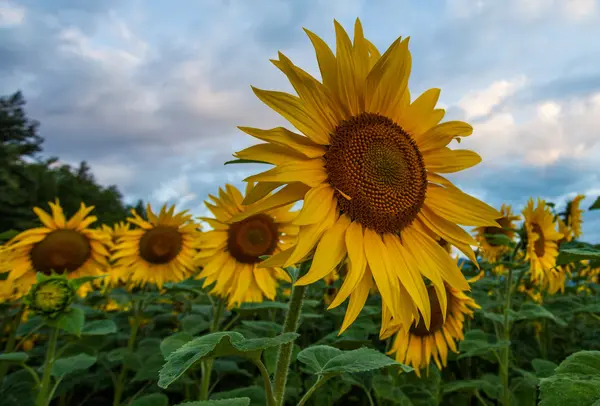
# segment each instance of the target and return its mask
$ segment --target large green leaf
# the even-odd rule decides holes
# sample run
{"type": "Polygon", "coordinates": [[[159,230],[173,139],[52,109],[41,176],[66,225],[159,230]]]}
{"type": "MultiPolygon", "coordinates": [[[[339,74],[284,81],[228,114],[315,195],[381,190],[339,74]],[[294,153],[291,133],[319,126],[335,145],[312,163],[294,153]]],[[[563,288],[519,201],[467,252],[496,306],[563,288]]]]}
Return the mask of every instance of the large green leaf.
{"type": "Polygon", "coordinates": [[[596,248],[590,247],[581,247],[579,248],[565,248],[561,249],[558,256],[556,261],[556,265],[562,265],[584,260],[600,260],[600,250],[596,248]]]}
{"type": "Polygon", "coordinates": [[[77,307],[71,307],[68,311],[63,314],[54,322],[52,324],[68,333],[78,336],[80,336],[85,322],[85,316],[83,310],[77,307]]]}
{"type": "Polygon", "coordinates": [[[173,352],[185,344],[193,339],[193,337],[190,333],[186,332],[179,332],[167,337],[161,341],[160,345],[160,349],[162,354],[165,359],[173,352]]]}
{"type": "Polygon", "coordinates": [[[589,208],[588,210],[596,210],[600,209],[600,195],[589,208]]]}
{"type": "Polygon", "coordinates": [[[103,335],[112,334],[117,332],[117,327],[115,323],[111,320],[96,320],[85,324],[81,331],[81,335],[103,335]]]}
{"type": "Polygon", "coordinates": [[[481,379],[476,379],[474,380],[460,380],[448,382],[443,385],[443,390],[444,394],[446,394],[458,391],[462,391],[467,390],[467,391],[480,390],[485,392],[489,396],[494,399],[498,399],[502,390],[502,386],[494,383],[489,380],[481,379]]]}
{"type": "Polygon", "coordinates": [[[600,405],[600,351],[581,351],[567,357],[555,370],[555,375],[542,379],[539,385],[541,401],[538,406],[562,406],[572,404],[579,406],[596,406],[600,405]]]}
{"type": "Polygon", "coordinates": [[[531,303],[525,303],[520,307],[519,311],[514,314],[514,320],[538,319],[543,318],[549,319],[553,321],[557,324],[563,327],[567,325],[567,322],[560,318],[556,316],[552,313],[542,306],[537,304],[531,303]]]}
{"type": "MultiPolygon", "coordinates": [[[[316,345],[303,350],[298,354],[297,359],[306,365],[308,370],[313,374],[324,375],[335,375],[345,373],[350,373],[367,371],[382,368],[393,365],[401,365],[396,361],[389,357],[373,349],[367,348],[362,348],[350,351],[343,351],[333,347],[321,345],[316,345]]],[[[405,371],[412,371],[411,367],[405,367],[405,371]]]]}
{"type": "Polygon", "coordinates": [[[219,332],[197,338],[185,344],[181,347],[170,354],[167,358],[166,363],[160,371],[159,387],[165,388],[177,379],[188,369],[197,362],[204,359],[222,356],[240,356],[251,359],[258,359],[264,349],[291,342],[296,339],[299,335],[295,333],[287,333],[271,338],[246,339],[243,335],[235,332],[219,332]]]}
{"type": "MultiPolygon", "coordinates": [[[[471,330],[466,333],[464,340],[460,342],[459,347],[460,353],[457,358],[459,359],[463,358],[488,355],[506,347],[507,343],[503,341],[498,341],[494,342],[490,341],[491,336],[480,330],[471,330]]],[[[495,358],[487,357],[491,361],[495,361],[495,358]]]]}
{"type": "Polygon", "coordinates": [[[181,323],[183,331],[188,333],[192,335],[195,335],[199,333],[209,329],[210,325],[209,321],[205,320],[207,319],[201,315],[195,314],[191,314],[182,318],[181,323]]]}
{"type": "Polygon", "coordinates": [[[70,374],[76,372],[88,369],[90,367],[96,363],[97,357],[85,353],[81,353],[76,355],[55,360],[52,366],[52,376],[59,378],[70,374]]]}
{"type": "Polygon", "coordinates": [[[539,378],[545,378],[550,376],[554,374],[555,369],[558,368],[556,364],[548,360],[542,359],[535,359],[531,362],[535,372],[536,376],[539,378]]]}
{"type": "Polygon", "coordinates": [[[175,406],[246,406],[250,405],[250,398],[245,397],[243,398],[235,398],[216,400],[196,401],[181,403],[175,406]]]}
{"type": "Polygon", "coordinates": [[[154,393],[139,397],[129,404],[129,406],[168,406],[169,400],[167,396],[163,394],[159,393],[154,393]]]}

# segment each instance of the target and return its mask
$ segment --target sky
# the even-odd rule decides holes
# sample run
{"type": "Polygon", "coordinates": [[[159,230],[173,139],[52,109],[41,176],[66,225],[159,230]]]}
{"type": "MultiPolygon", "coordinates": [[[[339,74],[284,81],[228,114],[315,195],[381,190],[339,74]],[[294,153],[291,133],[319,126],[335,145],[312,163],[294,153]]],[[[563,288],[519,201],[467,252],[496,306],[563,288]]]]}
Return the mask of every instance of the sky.
{"type": "MultiPolygon", "coordinates": [[[[116,184],[130,203],[140,198],[156,206],[169,202],[199,215],[207,215],[203,201],[227,182],[242,187],[242,179],[262,168],[255,165],[222,165],[234,152],[257,142],[237,129],[237,125],[267,128],[288,124],[255,97],[249,86],[284,91],[293,91],[286,79],[270,62],[280,50],[297,65],[318,77],[314,51],[302,28],[308,28],[334,47],[334,18],[351,32],[355,19],[360,17],[366,36],[383,52],[398,36],[409,37],[414,66],[409,84],[414,97],[429,88],[441,88],[440,105],[447,109],[446,120],[466,120],[474,126],[474,134],[460,145],[482,155],[482,164],[449,177],[463,190],[496,207],[507,202],[520,212],[529,197],[540,197],[561,205],[579,193],[587,195],[581,206],[588,209],[600,192],[600,0],[443,0],[425,2],[413,0],[178,0],[174,2],[133,0],[0,0],[0,95],[8,95],[19,89],[25,94],[28,116],[40,121],[45,156],[58,156],[61,162],[75,164],[86,159],[100,184],[116,184]]],[[[584,240],[600,243],[600,210],[584,213],[584,240]]]]}

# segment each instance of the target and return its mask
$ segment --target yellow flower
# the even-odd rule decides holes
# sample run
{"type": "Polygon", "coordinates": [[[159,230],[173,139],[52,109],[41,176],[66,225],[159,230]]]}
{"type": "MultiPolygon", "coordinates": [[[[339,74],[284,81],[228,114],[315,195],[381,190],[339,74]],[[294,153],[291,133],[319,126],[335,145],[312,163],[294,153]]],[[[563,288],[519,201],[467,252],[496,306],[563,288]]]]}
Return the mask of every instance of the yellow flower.
{"type": "MultiPolygon", "coordinates": [[[[392,347],[388,354],[395,354],[396,361],[413,366],[416,374],[420,377],[420,370],[424,368],[428,371],[432,357],[439,370],[447,366],[447,357],[449,348],[452,352],[458,353],[456,343],[464,339],[463,330],[465,315],[472,318],[474,310],[480,308],[473,299],[468,297],[464,293],[449,286],[446,287],[446,296],[443,300],[447,300],[447,314],[444,320],[441,308],[440,299],[434,290],[434,286],[428,286],[431,303],[430,302],[432,318],[430,326],[427,328],[422,317],[418,320],[413,321],[408,328],[401,324],[395,327],[396,333],[392,347]]],[[[391,336],[389,330],[384,336],[391,336]]]]}
{"type": "MultiPolygon", "coordinates": [[[[214,204],[204,202],[215,218],[200,218],[211,226],[214,230],[203,233],[199,241],[199,253],[196,258],[197,264],[204,267],[196,278],[205,278],[204,286],[215,284],[211,292],[228,300],[228,306],[232,307],[248,302],[262,302],[265,297],[271,300],[275,298],[279,279],[291,282],[289,275],[280,267],[258,268],[262,256],[277,254],[288,247],[296,238],[298,227],[291,223],[298,212],[290,212],[291,204],[262,213],[249,216],[238,222],[230,221],[233,217],[248,210],[252,210],[252,206],[246,207],[242,205],[243,197],[239,190],[233,186],[226,185],[225,190],[219,189],[219,197],[209,195],[214,204]]],[[[246,196],[257,192],[252,183],[247,183],[246,196]]]]}
{"type": "MultiPolygon", "coordinates": [[[[130,276],[121,268],[116,269],[111,265],[106,268],[106,276],[103,278],[93,282],[96,286],[113,287],[125,284],[128,281],[124,279],[130,276]]],[[[111,248],[113,251],[120,241],[121,237],[125,236],[131,229],[131,223],[124,221],[116,223],[111,227],[106,225],[102,225],[103,230],[109,233],[111,237],[111,248]]]]}
{"type": "Polygon", "coordinates": [[[565,224],[565,223],[559,216],[557,219],[557,227],[558,225],[557,231],[563,235],[557,242],[558,246],[559,246],[565,243],[572,241],[573,237],[573,230],[565,224]]]}
{"type": "Polygon", "coordinates": [[[115,273],[114,278],[118,278],[122,281],[129,281],[135,285],[143,285],[149,283],[155,283],[160,289],[165,282],[180,281],[191,275],[195,269],[193,259],[196,252],[195,246],[199,235],[198,226],[192,219],[192,215],[185,211],[174,214],[175,209],[174,205],[169,208],[165,204],[158,215],[154,213],[148,203],[146,211],[149,220],[144,220],[132,209],[132,217],[127,220],[140,228],[127,230],[120,236],[112,258],[114,262],[111,272],[115,273]]]}
{"type": "MultiPolygon", "coordinates": [[[[96,217],[89,215],[94,207],[81,203],[80,209],[67,221],[58,200],[53,203],[49,203],[51,210],[51,215],[37,207],[33,209],[44,226],[26,230],[7,243],[6,247],[9,251],[8,256],[8,263],[11,270],[7,280],[15,286],[21,293],[25,293],[36,281],[36,273],[40,272],[46,275],[50,275],[52,271],[59,274],[66,274],[69,279],[87,276],[97,276],[102,275],[108,263],[109,252],[107,247],[110,243],[110,235],[104,231],[87,228],[96,221],[96,217]]],[[[82,286],[83,290],[89,289],[89,283],[82,286]]]]}
{"type": "Polygon", "coordinates": [[[503,235],[507,237],[512,241],[515,235],[515,226],[514,222],[519,220],[520,216],[514,215],[510,205],[502,204],[500,212],[502,216],[496,220],[501,227],[500,228],[491,226],[483,227],[479,227],[475,229],[477,240],[480,244],[483,256],[490,262],[493,263],[499,261],[503,254],[505,254],[511,250],[510,246],[498,244],[486,235],[503,235]]]}
{"type": "Polygon", "coordinates": [[[557,241],[564,235],[555,230],[554,218],[552,213],[544,200],[538,198],[537,207],[534,207],[534,200],[530,199],[527,206],[523,211],[527,238],[526,260],[530,260],[531,272],[531,280],[538,282],[543,281],[546,275],[555,266],[558,253],[557,241]]]}
{"type": "Polygon", "coordinates": [[[582,216],[583,212],[580,208],[580,202],[586,197],[583,195],[577,195],[574,199],[567,204],[566,215],[567,220],[566,221],[567,225],[572,229],[574,239],[580,238],[581,234],[581,228],[583,221],[582,216]]]}
{"type": "Polygon", "coordinates": [[[291,266],[314,255],[311,270],[297,281],[297,285],[308,285],[324,278],[348,255],[350,264],[344,282],[330,308],[338,306],[350,297],[347,316],[353,321],[364,305],[371,287],[376,285],[382,297],[382,308],[408,323],[415,315],[412,308],[420,310],[427,325],[430,321],[429,297],[422,276],[428,277],[440,292],[445,292],[444,283],[462,290],[468,289],[468,283],[446,252],[426,230],[446,240],[476,262],[471,245],[477,245],[475,240],[459,226],[499,226],[495,220],[501,214],[486,204],[464,193],[440,174],[457,172],[478,164],[482,159],[472,151],[447,148],[452,139],[471,135],[472,127],[465,122],[452,121],[439,124],[446,111],[435,108],[440,93],[440,89],[430,89],[411,102],[408,84],[412,62],[407,39],[397,39],[383,55],[364,37],[361,23],[356,20],[354,42],[336,21],[336,54],[314,33],[306,31],[315,48],[322,79],[321,83],[281,54],[273,62],[289,79],[299,97],[281,92],[253,89],[258,98],[285,118],[303,134],[296,133],[280,127],[268,130],[242,127],[242,131],[266,142],[235,153],[236,158],[262,161],[275,165],[274,169],[249,177],[244,181],[256,181],[262,192],[246,199],[245,204],[253,203],[280,186],[284,187],[243,214],[233,217],[234,221],[277,207],[304,200],[303,208],[294,223],[300,227],[297,244],[266,261],[262,266],[291,266]],[[406,306],[405,298],[416,306],[406,306]]]}

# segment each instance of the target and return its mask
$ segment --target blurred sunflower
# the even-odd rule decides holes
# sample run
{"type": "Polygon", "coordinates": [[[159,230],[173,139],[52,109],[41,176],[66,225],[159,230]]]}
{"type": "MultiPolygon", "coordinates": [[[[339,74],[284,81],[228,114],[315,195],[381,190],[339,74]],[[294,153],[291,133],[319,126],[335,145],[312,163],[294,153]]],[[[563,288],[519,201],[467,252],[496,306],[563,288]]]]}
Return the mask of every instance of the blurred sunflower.
{"type": "Polygon", "coordinates": [[[389,354],[395,354],[396,361],[412,366],[419,377],[420,370],[427,367],[427,374],[432,357],[439,370],[447,366],[448,350],[458,353],[456,343],[464,339],[463,331],[465,316],[473,317],[474,309],[480,308],[473,299],[467,296],[462,292],[446,285],[446,299],[439,298],[431,284],[428,288],[432,318],[429,328],[425,325],[423,318],[413,321],[408,328],[401,324],[396,326],[393,330],[384,332],[381,338],[386,338],[395,333],[395,337],[389,354]],[[447,300],[447,314],[445,318],[442,313],[440,300],[447,300]]]}
{"type": "MultiPolygon", "coordinates": [[[[79,278],[85,276],[101,276],[108,263],[109,252],[107,248],[110,244],[110,235],[102,230],[88,228],[97,218],[88,214],[95,208],[81,203],[80,209],[67,221],[57,198],[54,203],[50,202],[51,215],[36,206],[33,210],[42,223],[43,227],[29,229],[19,234],[7,243],[9,273],[7,281],[14,284],[21,294],[26,293],[36,281],[36,273],[42,273],[49,276],[53,272],[59,274],[67,274],[67,278],[79,278]]],[[[80,294],[89,290],[90,284],[86,284],[81,287],[80,294]]]]}
{"type": "MultiPolygon", "coordinates": [[[[296,238],[298,227],[291,223],[298,213],[290,211],[292,205],[287,205],[262,213],[246,217],[238,222],[231,222],[231,218],[252,208],[242,206],[243,197],[239,190],[231,185],[226,185],[225,189],[219,188],[219,197],[208,195],[214,204],[204,202],[215,218],[199,218],[211,226],[214,230],[203,233],[199,240],[200,251],[196,257],[196,264],[204,267],[196,278],[205,278],[204,286],[215,284],[211,292],[216,295],[227,299],[229,308],[248,302],[262,302],[265,297],[271,300],[275,298],[279,279],[291,282],[289,275],[280,267],[258,268],[262,256],[276,254],[287,248],[296,238]]],[[[248,183],[246,187],[246,196],[256,193],[253,183],[248,183]]]]}
{"type": "Polygon", "coordinates": [[[560,217],[557,217],[557,231],[563,235],[557,242],[558,246],[559,246],[565,243],[572,241],[573,237],[573,230],[569,227],[566,224],[560,217]]]}
{"type": "Polygon", "coordinates": [[[523,279],[517,287],[517,291],[525,294],[531,298],[534,302],[539,304],[543,302],[543,297],[540,291],[538,286],[533,282],[531,280],[527,280],[523,279]]]}
{"type": "Polygon", "coordinates": [[[372,285],[376,285],[383,299],[383,307],[408,324],[414,315],[413,309],[419,309],[428,326],[430,321],[429,297],[422,275],[433,282],[439,295],[445,296],[444,282],[458,289],[469,289],[468,283],[447,254],[424,230],[429,230],[461,250],[475,263],[475,256],[470,246],[478,243],[458,225],[498,227],[499,211],[464,193],[440,174],[457,172],[478,164],[482,159],[472,151],[447,148],[452,139],[471,135],[472,127],[467,123],[455,121],[439,124],[446,111],[435,108],[440,93],[439,89],[429,89],[411,103],[408,81],[411,67],[408,39],[397,38],[383,55],[364,37],[361,23],[356,20],[353,43],[345,30],[335,21],[336,54],[315,34],[305,29],[314,46],[321,73],[322,83],[295,65],[281,53],[273,63],[287,76],[299,97],[282,92],[253,89],[258,98],[285,118],[303,134],[299,134],[280,127],[268,130],[240,127],[244,132],[266,142],[235,153],[236,158],[262,161],[275,165],[274,169],[249,177],[244,181],[256,181],[260,192],[246,199],[243,204],[251,204],[284,184],[282,189],[231,219],[237,221],[277,207],[304,200],[303,208],[293,224],[300,226],[297,244],[267,260],[262,266],[291,266],[315,254],[309,272],[297,281],[297,285],[308,285],[325,277],[348,255],[350,264],[343,285],[330,308],[338,306],[350,296],[357,304],[351,308],[361,310],[372,285]],[[404,306],[403,296],[417,306],[404,306]]]}
{"type": "Polygon", "coordinates": [[[501,227],[500,228],[491,226],[483,227],[479,227],[475,229],[476,235],[476,239],[480,244],[483,255],[491,264],[499,261],[503,254],[510,252],[511,247],[501,244],[494,240],[494,236],[502,235],[505,236],[512,241],[516,234],[514,230],[515,226],[514,222],[519,220],[520,216],[512,214],[511,205],[502,204],[500,211],[502,217],[495,219],[501,227]]]}
{"type": "Polygon", "coordinates": [[[581,235],[581,228],[583,221],[582,216],[583,212],[580,208],[580,202],[586,197],[583,195],[577,195],[573,200],[567,203],[566,212],[566,223],[572,230],[573,234],[573,238],[578,239],[581,235]]]}
{"type": "Polygon", "coordinates": [[[154,282],[160,289],[165,282],[180,281],[191,275],[195,269],[193,259],[196,252],[195,245],[199,236],[198,225],[192,221],[192,215],[185,211],[174,214],[175,209],[174,205],[169,208],[164,204],[157,216],[148,204],[146,208],[148,220],[144,220],[132,209],[132,217],[126,219],[140,228],[126,230],[118,239],[112,258],[114,262],[111,272],[115,273],[114,277],[124,281],[129,281],[136,286],[154,282]]]}
{"type": "Polygon", "coordinates": [[[535,281],[543,281],[545,274],[555,267],[558,250],[557,241],[564,236],[555,229],[554,217],[544,200],[538,198],[536,208],[533,199],[529,199],[528,204],[523,211],[527,239],[526,260],[530,260],[531,270],[531,278],[535,281]]]}
{"type": "MultiPolygon", "coordinates": [[[[106,276],[98,281],[94,281],[97,286],[112,287],[118,286],[127,283],[130,275],[121,268],[114,268],[112,263],[106,269],[106,276]]],[[[111,237],[111,250],[114,250],[119,242],[120,238],[127,234],[131,229],[131,223],[124,221],[120,221],[112,226],[102,225],[103,230],[109,233],[111,237]]]]}

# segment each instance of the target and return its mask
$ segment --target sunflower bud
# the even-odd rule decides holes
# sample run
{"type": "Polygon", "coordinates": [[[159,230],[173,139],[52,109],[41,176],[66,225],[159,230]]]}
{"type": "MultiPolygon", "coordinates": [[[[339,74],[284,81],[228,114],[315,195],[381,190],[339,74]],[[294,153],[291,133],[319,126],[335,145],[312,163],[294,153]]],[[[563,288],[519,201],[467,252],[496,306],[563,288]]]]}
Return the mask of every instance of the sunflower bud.
{"type": "Polygon", "coordinates": [[[60,277],[50,277],[44,279],[33,285],[27,299],[27,303],[32,311],[49,318],[55,318],[66,310],[72,302],[75,295],[75,290],[71,285],[67,279],[60,277]]]}

